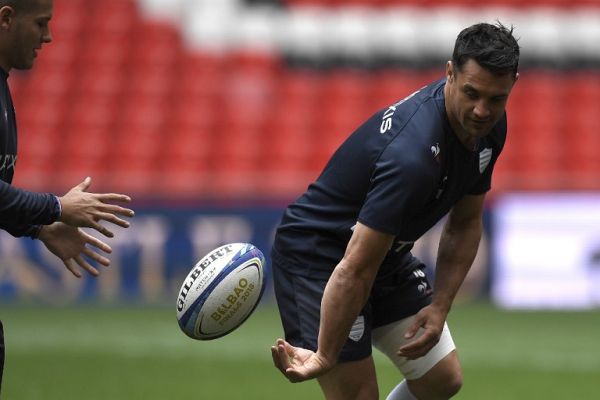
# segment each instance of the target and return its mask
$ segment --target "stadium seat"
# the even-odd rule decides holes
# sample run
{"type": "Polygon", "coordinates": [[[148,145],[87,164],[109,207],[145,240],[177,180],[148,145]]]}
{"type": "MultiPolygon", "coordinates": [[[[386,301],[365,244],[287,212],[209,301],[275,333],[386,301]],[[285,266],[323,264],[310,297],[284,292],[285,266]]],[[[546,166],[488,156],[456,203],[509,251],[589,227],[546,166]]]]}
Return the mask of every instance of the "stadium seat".
{"type": "MultiPolygon", "coordinates": [[[[191,45],[190,33],[167,21],[144,18],[135,0],[108,0],[96,3],[85,0],[55,0],[55,14],[51,25],[55,41],[40,53],[34,71],[10,73],[11,87],[19,121],[22,154],[36,154],[36,161],[22,161],[20,171],[36,185],[48,185],[46,168],[66,175],[58,184],[67,185],[86,169],[98,174],[98,184],[108,186],[112,182],[127,190],[126,182],[135,179],[135,190],[151,195],[156,181],[180,195],[202,195],[208,187],[227,195],[252,195],[265,192],[277,194],[298,193],[320,170],[337,146],[366,118],[443,75],[443,69],[385,68],[372,71],[343,68],[315,68],[286,65],[283,54],[249,46],[198,49],[191,45]],[[62,147],[74,156],[55,165],[48,161],[65,156],[62,147]],[[107,148],[116,147],[118,155],[108,155],[107,148]],[[124,169],[129,172],[116,180],[124,169]]],[[[597,150],[600,125],[600,74],[597,70],[553,71],[543,68],[524,68],[508,105],[509,139],[496,171],[500,189],[593,188],[593,180],[599,183],[597,150]]],[[[346,13],[335,8],[349,6],[428,8],[459,5],[479,8],[483,3],[473,0],[284,0],[284,5],[291,7],[319,6],[346,13]]],[[[291,50],[317,58],[313,66],[324,67],[318,57],[327,58],[325,43],[309,40],[322,29],[311,21],[309,10],[290,21],[289,37],[279,38],[284,52],[291,50]]],[[[492,0],[484,6],[533,7],[570,7],[584,4],[594,7],[600,4],[593,0],[492,0]]],[[[335,19],[339,33],[358,34],[363,27],[347,25],[354,13],[335,19]]],[[[226,32],[215,20],[215,40],[228,44],[226,32]]],[[[219,5],[227,12],[234,2],[219,5]]],[[[206,1],[201,7],[210,8],[213,4],[206,1]]]]}
{"type": "Polygon", "coordinates": [[[119,35],[124,36],[130,33],[133,29],[135,24],[138,11],[136,0],[104,0],[100,2],[89,2],[87,11],[95,17],[90,22],[90,27],[97,35],[119,35]]]}
{"type": "Polygon", "coordinates": [[[52,32],[55,38],[59,38],[63,35],[77,35],[85,28],[87,20],[85,17],[87,12],[87,6],[89,2],[86,0],[56,0],[54,3],[53,19],[51,23],[52,32]]]}
{"type": "Polygon", "coordinates": [[[81,45],[77,53],[76,61],[84,68],[90,67],[94,68],[105,65],[114,65],[121,66],[128,58],[134,44],[130,44],[127,34],[102,34],[96,33],[90,37],[86,39],[86,43],[81,45]]]}

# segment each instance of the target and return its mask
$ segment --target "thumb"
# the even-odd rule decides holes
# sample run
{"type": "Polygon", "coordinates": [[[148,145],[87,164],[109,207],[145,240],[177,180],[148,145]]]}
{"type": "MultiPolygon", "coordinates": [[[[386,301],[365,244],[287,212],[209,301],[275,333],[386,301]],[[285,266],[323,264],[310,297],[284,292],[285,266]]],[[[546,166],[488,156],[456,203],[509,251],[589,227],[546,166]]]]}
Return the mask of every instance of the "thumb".
{"type": "Polygon", "coordinates": [[[86,177],[84,181],[80,183],[80,184],[76,187],[82,191],[86,191],[91,185],[91,177],[86,177]]]}

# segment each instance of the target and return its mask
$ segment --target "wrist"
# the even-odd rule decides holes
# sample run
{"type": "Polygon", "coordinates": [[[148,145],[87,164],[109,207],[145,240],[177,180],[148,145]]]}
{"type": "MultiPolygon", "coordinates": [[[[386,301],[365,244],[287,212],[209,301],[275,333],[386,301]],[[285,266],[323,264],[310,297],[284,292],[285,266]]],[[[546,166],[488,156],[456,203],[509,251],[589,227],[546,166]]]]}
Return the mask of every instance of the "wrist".
{"type": "Polygon", "coordinates": [[[315,357],[317,361],[320,365],[323,371],[327,371],[333,367],[336,363],[336,361],[337,357],[329,355],[326,354],[318,349],[315,353],[315,357]]]}
{"type": "Polygon", "coordinates": [[[451,308],[452,304],[452,300],[440,298],[436,298],[434,295],[434,297],[431,304],[430,305],[431,307],[436,309],[440,312],[446,315],[448,314],[451,308]]]}
{"type": "Polygon", "coordinates": [[[55,208],[55,217],[56,215],[55,221],[61,221],[62,216],[63,212],[63,209],[60,197],[54,195],[55,201],[56,199],[55,208]]]}
{"type": "Polygon", "coordinates": [[[35,238],[36,239],[43,241],[44,241],[43,239],[45,235],[45,231],[44,229],[45,225],[39,225],[39,226],[36,233],[35,238]]]}

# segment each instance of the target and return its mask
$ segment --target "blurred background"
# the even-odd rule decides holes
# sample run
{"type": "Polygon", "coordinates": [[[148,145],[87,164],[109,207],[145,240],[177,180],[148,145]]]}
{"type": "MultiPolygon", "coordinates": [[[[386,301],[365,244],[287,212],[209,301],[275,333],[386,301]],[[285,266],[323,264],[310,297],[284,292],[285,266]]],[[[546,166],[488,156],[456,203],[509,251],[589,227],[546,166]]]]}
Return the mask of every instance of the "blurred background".
{"type": "MultiPolygon", "coordinates": [[[[508,104],[509,138],[495,170],[493,188],[487,197],[484,238],[476,261],[459,296],[454,332],[468,372],[482,387],[468,381],[462,398],[534,399],[599,398],[600,347],[594,339],[600,330],[600,0],[163,0],[54,0],[53,42],[43,48],[32,71],[11,73],[10,80],[19,126],[19,155],[14,184],[24,189],[62,194],[88,176],[93,177],[92,190],[128,193],[135,199],[136,216],[131,229],[120,230],[111,242],[113,266],[98,279],[75,280],[37,241],[18,240],[0,231],[0,316],[6,325],[9,356],[5,386],[9,399],[70,398],[42,360],[64,364],[73,371],[86,371],[77,360],[94,369],[89,375],[120,382],[110,371],[119,363],[127,376],[138,376],[139,361],[156,369],[141,373],[165,385],[162,365],[193,365],[218,388],[205,398],[269,398],[260,387],[243,391],[215,378],[221,374],[190,360],[204,359],[230,370],[236,357],[254,360],[270,372],[268,346],[280,333],[270,284],[257,314],[233,334],[208,346],[192,342],[177,331],[174,308],[177,291],[194,262],[219,244],[236,241],[252,242],[268,254],[281,211],[315,179],[334,149],[367,117],[442,76],[458,32],[472,23],[499,21],[514,28],[522,49],[520,77],[508,104]],[[583,390],[578,395],[561,393],[559,383],[567,370],[570,389],[583,390]],[[34,374],[30,365],[36,365],[40,386],[24,385],[24,376],[34,374]],[[243,342],[250,339],[265,343],[265,350],[249,352],[243,342]],[[505,386],[518,375],[525,383],[505,386]],[[39,341],[45,331],[51,339],[39,341]],[[547,340],[533,341],[541,333],[547,340]],[[490,346],[485,337],[502,348],[490,346]]],[[[92,386],[89,398],[162,398],[170,394],[191,394],[184,373],[169,378],[166,389],[148,388],[152,379],[134,384],[92,386]]],[[[433,267],[441,226],[436,227],[417,243],[415,253],[433,267]]],[[[294,392],[274,373],[273,380],[289,398],[318,398],[316,386],[294,392]]],[[[394,371],[382,361],[384,394],[398,380],[394,371]]],[[[88,388],[97,381],[82,377],[88,388]]]]}

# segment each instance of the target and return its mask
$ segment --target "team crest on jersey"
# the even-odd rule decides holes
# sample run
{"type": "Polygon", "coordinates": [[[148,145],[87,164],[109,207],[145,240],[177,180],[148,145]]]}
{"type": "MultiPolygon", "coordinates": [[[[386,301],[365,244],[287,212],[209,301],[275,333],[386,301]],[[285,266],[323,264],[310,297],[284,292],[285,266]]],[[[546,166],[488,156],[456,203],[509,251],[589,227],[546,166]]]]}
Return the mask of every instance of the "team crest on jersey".
{"type": "Polygon", "coordinates": [[[490,148],[486,148],[480,152],[479,155],[479,169],[480,173],[483,173],[489,164],[491,160],[492,154],[492,149],[490,148]]]}

